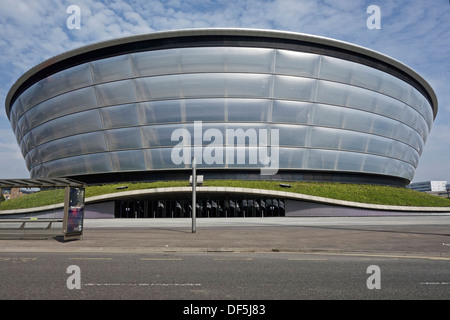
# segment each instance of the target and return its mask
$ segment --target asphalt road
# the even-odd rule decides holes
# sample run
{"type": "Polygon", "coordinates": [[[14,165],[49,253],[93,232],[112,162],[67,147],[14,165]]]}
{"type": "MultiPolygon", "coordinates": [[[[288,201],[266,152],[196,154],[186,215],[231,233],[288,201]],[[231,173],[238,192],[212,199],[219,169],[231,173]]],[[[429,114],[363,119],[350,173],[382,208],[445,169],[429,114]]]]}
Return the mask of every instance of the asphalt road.
{"type": "Polygon", "coordinates": [[[77,299],[91,299],[187,300],[242,300],[377,299],[431,299],[450,300],[450,258],[410,257],[381,256],[377,255],[278,253],[167,253],[154,254],[100,253],[0,253],[0,295],[3,300],[32,299],[77,299]],[[371,270],[369,266],[378,266],[378,273],[371,270]],[[72,270],[74,265],[78,271],[72,270]]]}
{"type": "Polygon", "coordinates": [[[450,300],[450,215],[439,216],[393,217],[239,219],[197,219],[197,233],[191,234],[190,219],[163,219],[97,220],[85,221],[83,240],[66,242],[53,238],[39,239],[0,239],[0,300],[51,300],[96,301],[101,300],[148,301],[143,309],[151,308],[169,315],[177,316],[184,311],[195,312],[195,307],[207,304],[212,307],[220,306],[215,317],[231,311],[237,312],[237,304],[266,305],[269,319],[278,318],[273,303],[278,302],[308,300],[450,300]]]}

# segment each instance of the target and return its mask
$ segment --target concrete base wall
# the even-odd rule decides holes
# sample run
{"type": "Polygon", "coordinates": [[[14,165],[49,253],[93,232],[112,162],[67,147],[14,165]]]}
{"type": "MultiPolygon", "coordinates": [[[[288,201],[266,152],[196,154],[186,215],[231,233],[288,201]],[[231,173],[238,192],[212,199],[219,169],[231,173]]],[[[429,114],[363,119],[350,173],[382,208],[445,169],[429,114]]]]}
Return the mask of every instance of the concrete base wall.
{"type": "Polygon", "coordinates": [[[113,201],[109,201],[107,202],[89,204],[85,206],[85,218],[97,219],[102,218],[100,219],[114,218],[114,208],[115,202],[113,201]]]}
{"type": "MultiPolygon", "coordinates": [[[[114,201],[110,201],[106,202],[89,204],[85,205],[85,219],[101,219],[114,218],[114,201]]],[[[64,213],[64,208],[59,208],[55,209],[33,213],[8,214],[0,216],[0,219],[24,219],[34,218],[47,219],[63,219],[64,213]]]]}
{"type": "MultiPolygon", "coordinates": [[[[285,217],[327,217],[340,216],[344,217],[359,216],[400,216],[423,215],[435,215],[448,214],[449,210],[443,211],[421,210],[411,211],[388,210],[353,207],[307,201],[289,199],[285,199],[285,217]]],[[[85,219],[114,219],[115,200],[100,202],[85,205],[85,219]]],[[[13,214],[4,214],[0,215],[0,219],[4,219],[23,218],[27,219],[32,218],[40,218],[63,219],[63,208],[58,208],[45,211],[13,214]]]]}
{"type": "Polygon", "coordinates": [[[304,217],[311,216],[309,217],[334,216],[401,216],[442,214],[442,212],[429,212],[407,211],[379,210],[360,208],[331,205],[320,203],[309,202],[285,199],[285,216],[290,217],[304,217]]]}

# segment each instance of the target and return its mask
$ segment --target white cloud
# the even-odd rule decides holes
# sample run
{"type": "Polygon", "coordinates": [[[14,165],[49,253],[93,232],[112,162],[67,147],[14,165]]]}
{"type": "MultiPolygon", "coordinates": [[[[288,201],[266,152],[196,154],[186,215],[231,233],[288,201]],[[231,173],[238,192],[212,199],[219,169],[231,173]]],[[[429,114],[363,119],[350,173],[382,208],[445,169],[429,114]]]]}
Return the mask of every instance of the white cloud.
{"type": "Polygon", "coordinates": [[[0,129],[0,158],[2,161],[0,167],[0,179],[15,178],[29,178],[29,173],[26,167],[25,162],[18,146],[16,142],[15,136],[13,135],[11,130],[0,129]]]}

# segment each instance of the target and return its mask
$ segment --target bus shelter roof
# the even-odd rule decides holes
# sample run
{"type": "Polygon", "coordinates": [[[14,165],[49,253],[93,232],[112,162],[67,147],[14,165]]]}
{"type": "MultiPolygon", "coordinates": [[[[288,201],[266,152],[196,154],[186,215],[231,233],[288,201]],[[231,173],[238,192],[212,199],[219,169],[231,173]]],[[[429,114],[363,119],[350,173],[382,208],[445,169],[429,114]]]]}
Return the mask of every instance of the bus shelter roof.
{"type": "Polygon", "coordinates": [[[85,183],[73,179],[65,178],[46,178],[44,179],[0,179],[0,188],[41,188],[62,187],[85,187],[85,183]]]}

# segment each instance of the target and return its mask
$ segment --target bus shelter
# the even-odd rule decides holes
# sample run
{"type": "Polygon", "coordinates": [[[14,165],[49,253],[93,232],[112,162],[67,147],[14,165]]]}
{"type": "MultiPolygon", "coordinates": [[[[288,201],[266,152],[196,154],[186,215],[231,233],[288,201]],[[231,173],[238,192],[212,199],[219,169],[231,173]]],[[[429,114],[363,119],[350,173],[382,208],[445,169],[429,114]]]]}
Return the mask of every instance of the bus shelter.
{"type": "MultiPolygon", "coordinates": [[[[49,178],[45,179],[0,179],[0,191],[5,188],[65,188],[63,223],[64,240],[81,239],[83,231],[84,213],[85,189],[85,183],[75,180],[67,178],[49,178]]],[[[31,219],[23,222],[33,221],[31,219]]]]}

